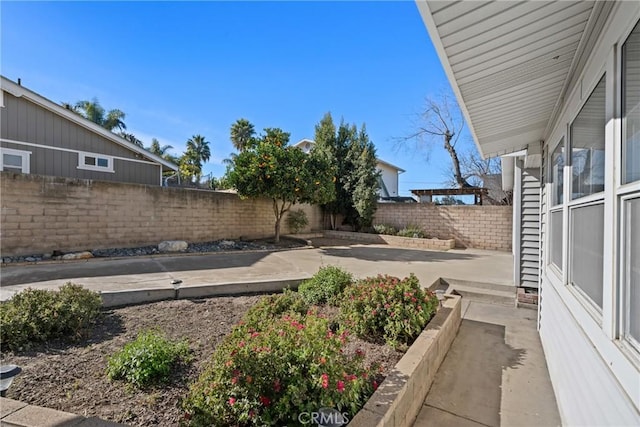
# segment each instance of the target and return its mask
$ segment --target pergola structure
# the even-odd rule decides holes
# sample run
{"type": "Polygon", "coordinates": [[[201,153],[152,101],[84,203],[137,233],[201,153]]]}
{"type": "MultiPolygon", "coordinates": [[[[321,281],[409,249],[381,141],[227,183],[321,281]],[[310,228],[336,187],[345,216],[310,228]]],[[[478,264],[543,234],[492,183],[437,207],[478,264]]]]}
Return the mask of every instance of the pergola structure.
{"type": "Polygon", "coordinates": [[[433,202],[433,196],[442,196],[465,195],[474,195],[474,205],[483,205],[483,197],[488,196],[488,189],[476,187],[465,187],[463,188],[430,189],[422,189],[410,190],[412,194],[418,197],[418,201],[421,203],[429,203],[433,202]]]}

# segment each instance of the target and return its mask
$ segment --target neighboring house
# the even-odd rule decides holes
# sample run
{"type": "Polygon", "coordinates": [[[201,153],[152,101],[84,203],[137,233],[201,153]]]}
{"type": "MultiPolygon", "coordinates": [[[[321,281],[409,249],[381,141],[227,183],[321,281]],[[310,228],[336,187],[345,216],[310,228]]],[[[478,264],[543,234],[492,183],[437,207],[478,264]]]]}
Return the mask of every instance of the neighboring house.
{"type": "MultiPolygon", "coordinates": [[[[377,161],[377,168],[380,173],[380,184],[379,195],[380,199],[393,200],[399,197],[398,193],[399,183],[398,175],[406,171],[405,170],[393,165],[378,158],[377,161]]],[[[315,144],[315,141],[308,139],[303,139],[293,146],[299,148],[306,153],[310,152],[315,144]]]]}
{"type": "Polygon", "coordinates": [[[54,176],[154,185],[162,185],[162,173],[166,171],[178,171],[177,166],[129,142],[117,135],[4,77],[1,77],[0,106],[0,170],[54,176]]]}
{"type": "Polygon", "coordinates": [[[563,423],[569,425],[640,425],[640,1],[485,2],[449,2],[417,0],[417,5],[480,151],[484,157],[502,156],[505,189],[514,188],[514,246],[517,285],[539,286],[539,332],[563,423]]]}

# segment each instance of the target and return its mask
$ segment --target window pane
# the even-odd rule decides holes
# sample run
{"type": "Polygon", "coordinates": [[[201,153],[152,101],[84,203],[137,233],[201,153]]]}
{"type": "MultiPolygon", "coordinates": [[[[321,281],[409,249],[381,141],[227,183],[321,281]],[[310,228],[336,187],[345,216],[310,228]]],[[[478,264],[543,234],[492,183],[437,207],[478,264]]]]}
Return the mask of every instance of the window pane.
{"type": "Polygon", "coordinates": [[[625,262],[627,294],[627,333],[638,343],[640,343],[640,225],[640,198],[634,198],[625,202],[626,206],[626,222],[625,227],[628,241],[626,245],[627,249],[627,253],[625,257],[625,262]]]}
{"type": "Polygon", "coordinates": [[[565,162],[564,159],[564,138],[563,138],[552,154],[552,179],[553,184],[552,189],[553,193],[552,198],[552,205],[563,204],[563,170],[565,162]]]}
{"type": "Polygon", "coordinates": [[[550,232],[551,236],[550,239],[551,243],[550,254],[550,260],[558,269],[562,270],[563,251],[563,247],[562,243],[563,239],[563,213],[562,210],[551,212],[550,219],[550,232]]]}
{"type": "Polygon", "coordinates": [[[18,155],[10,154],[3,154],[3,166],[8,167],[12,167],[21,168],[22,166],[22,156],[18,155]]]}
{"type": "Polygon", "coordinates": [[[85,156],[84,159],[84,164],[87,165],[95,166],[96,162],[96,158],[95,157],[85,156]]]}
{"type": "Polygon", "coordinates": [[[98,158],[97,162],[97,166],[102,167],[108,168],[108,160],[104,158],[98,158]]]}
{"type": "Polygon", "coordinates": [[[604,204],[598,204],[589,206],[576,208],[571,210],[571,238],[569,250],[570,256],[570,264],[571,282],[582,290],[598,307],[602,308],[603,286],[603,261],[604,239],[604,204]]]}
{"type": "Polygon", "coordinates": [[[622,75],[623,97],[623,183],[627,183],[640,180],[640,22],[636,26],[622,48],[622,75]]]}
{"type": "Polygon", "coordinates": [[[573,172],[572,181],[572,200],[577,198],[604,191],[605,130],[605,77],[603,76],[571,126],[571,163],[573,172]]]}

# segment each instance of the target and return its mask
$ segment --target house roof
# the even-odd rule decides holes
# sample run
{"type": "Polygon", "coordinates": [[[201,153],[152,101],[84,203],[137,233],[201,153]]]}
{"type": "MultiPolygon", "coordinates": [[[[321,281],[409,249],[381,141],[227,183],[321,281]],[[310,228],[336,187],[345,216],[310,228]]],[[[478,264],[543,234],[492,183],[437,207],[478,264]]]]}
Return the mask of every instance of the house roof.
{"type": "MultiPolygon", "coordinates": [[[[396,170],[401,173],[406,171],[405,170],[392,164],[382,160],[380,158],[376,158],[378,164],[381,164],[390,168],[392,168],[396,170]]],[[[315,144],[315,141],[310,139],[304,138],[298,142],[293,145],[295,147],[301,147],[306,143],[315,144]]]]}
{"type": "Polygon", "coordinates": [[[566,95],[577,83],[577,77],[586,60],[584,53],[592,49],[609,13],[616,6],[615,2],[573,1],[547,2],[536,1],[510,2],[471,1],[467,2],[416,0],[419,10],[480,152],[486,158],[526,149],[548,138],[566,95]]]}
{"type": "Polygon", "coordinates": [[[93,132],[146,158],[162,165],[164,170],[168,169],[178,171],[178,166],[134,144],[104,128],[48,99],[0,75],[1,86],[2,90],[7,92],[16,97],[23,97],[36,104],[69,120],[93,132]]]}

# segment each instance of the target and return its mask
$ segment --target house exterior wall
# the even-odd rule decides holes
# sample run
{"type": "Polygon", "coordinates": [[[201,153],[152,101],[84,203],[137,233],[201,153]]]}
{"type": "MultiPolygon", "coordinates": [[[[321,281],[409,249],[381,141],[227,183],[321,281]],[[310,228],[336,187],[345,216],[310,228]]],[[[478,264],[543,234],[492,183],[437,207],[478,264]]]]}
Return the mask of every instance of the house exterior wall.
{"type": "Polygon", "coordinates": [[[510,251],[512,246],[512,206],[442,206],[423,203],[378,203],[373,224],[384,224],[393,226],[399,229],[409,225],[416,225],[422,228],[429,237],[436,237],[442,239],[455,239],[457,247],[462,247],[506,251],[510,251]]]}
{"type": "Polygon", "coordinates": [[[376,167],[381,174],[381,178],[389,194],[385,195],[382,187],[379,191],[379,194],[384,197],[398,197],[398,170],[396,169],[380,163],[378,163],[376,167]]]}
{"type": "Polygon", "coordinates": [[[621,148],[620,99],[621,94],[620,47],[640,19],[640,2],[616,2],[601,33],[588,42],[593,45],[577,63],[583,64],[572,78],[572,84],[564,99],[560,112],[543,147],[543,185],[541,205],[541,284],[539,320],[540,335],[563,423],[569,425],[640,425],[640,353],[628,344],[624,336],[626,308],[630,302],[623,273],[630,229],[621,221],[623,198],[640,196],[640,183],[621,185],[619,177],[621,148]],[[571,194],[571,184],[575,177],[571,165],[563,167],[564,197],[560,204],[553,202],[551,156],[559,141],[571,141],[570,124],[574,121],[603,75],[605,80],[604,171],[604,191],[589,195],[571,194]],[[602,295],[598,305],[573,283],[572,272],[582,253],[573,242],[577,236],[597,242],[602,238],[602,295]],[[603,213],[602,226],[594,226],[592,221],[586,225],[577,220],[576,211],[596,205],[603,213]],[[551,250],[559,241],[561,245],[562,260],[559,267],[552,262],[551,250]],[[553,226],[550,220],[553,211],[563,226],[553,226]]]}
{"type": "MultiPolygon", "coordinates": [[[[4,256],[50,253],[54,250],[69,251],[148,245],[155,245],[164,240],[185,240],[189,242],[200,242],[224,239],[269,237],[274,235],[274,218],[271,201],[266,199],[253,199],[241,200],[236,194],[176,188],[53,177],[2,172],[0,176],[1,206],[0,253],[4,256]]],[[[318,206],[296,205],[292,208],[306,211],[309,225],[305,231],[322,229],[322,213],[318,206]]],[[[282,233],[289,233],[286,222],[282,223],[282,233]]]]}
{"type": "Polygon", "coordinates": [[[9,93],[3,91],[4,107],[0,108],[0,143],[2,147],[30,152],[30,173],[53,176],[155,185],[161,185],[161,165],[137,158],[136,153],[105,138],[23,97],[16,97],[9,93]],[[113,158],[113,172],[79,169],[79,152],[101,154],[113,158]]]}
{"type": "Polygon", "coordinates": [[[520,167],[515,168],[516,172],[520,174],[520,196],[518,201],[520,217],[518,218],[519,224],[519,245],[520,249],[519,266],[519,275],[518,282],[522,287],[533,288],[538,288],[539,274],[539,251],[540,231],[539,227],[540,221],[540,178],[539,180],[540,171],[535,169],[525,169],[522,164],[522,161],[518,161],[520,167]]]}

